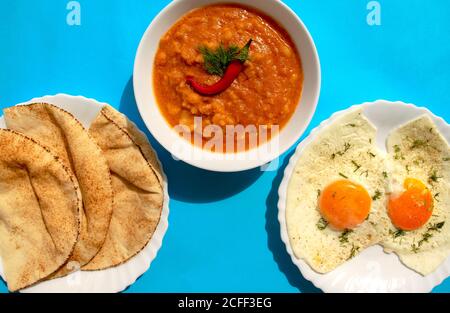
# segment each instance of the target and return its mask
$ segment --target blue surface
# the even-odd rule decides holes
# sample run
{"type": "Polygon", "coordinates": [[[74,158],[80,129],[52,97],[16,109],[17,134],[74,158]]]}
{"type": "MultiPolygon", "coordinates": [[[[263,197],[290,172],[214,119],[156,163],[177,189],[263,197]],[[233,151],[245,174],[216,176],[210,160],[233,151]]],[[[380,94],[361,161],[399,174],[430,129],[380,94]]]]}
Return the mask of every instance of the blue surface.
{"type": "MultiPolygon", "coordinates": [[[[175,161],[154,142],[169,178],[171,202],[170,226],[159,254],[148,271],[127,292],[277,292],[318,291],[303,279],[288,257],[279,236],[279,227],[276,217],[277,190],[285,164],[292,151],[283,156],[284,161],[279,171],[262,173],[257,170],[234,174],[221,174],[206,172],[175,161]]],[[[382,26],[368,26],[366,20],[368,0],[339,1],[333,0],[288,0],[284,1],[297,12],[306,24],[315,40],[320,55],[323,74],[322,92],[318,110],[307,133],[334,112],[358,103],[379,99],[400,100],[427,107],[446,120],[450,121],[450,42],[448,38],[450,27],[450,2],[446,0],[380,0],[382,11],[382,26]]],[[[131,79],[134,57],[141,36],[152,19],[170,1],[166,0],[135,0],[126,2],[118,0],[81,0],[81,26],[67,26],[66,21],[66,0],[0,0],[0,109],[39,96],[58,93],[79,94],[107,102],[123,111],[143,129],[143,123],[139,116],[133,95],[131,79]]],[[[450,291],[450,279],[434,290],[438,292],[450,291]]],[[[0,282],[0,291],[7,291],[0,282]]]]}

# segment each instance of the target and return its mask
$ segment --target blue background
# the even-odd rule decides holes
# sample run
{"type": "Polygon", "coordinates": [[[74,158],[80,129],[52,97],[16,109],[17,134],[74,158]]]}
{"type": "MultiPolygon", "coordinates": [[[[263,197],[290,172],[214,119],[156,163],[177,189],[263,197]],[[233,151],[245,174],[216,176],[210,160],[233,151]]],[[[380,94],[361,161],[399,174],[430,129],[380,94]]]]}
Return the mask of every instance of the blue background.
{"type": "MultiPolygon", "coordinates": [[[[304,280],[290,260],[280,239],[277,218],[277,191],[286,162],[294,148],[284,155],[278,171],[262,173],[258,170],[232,174],[210,173],[173,160],[169,154],[153,141],[169,179],[171,201],[170,226],[159,254],[149,269],[127,292],[298,292],[312,292],[317,291],[310,283],[304,280]]],[[[315,40],[321,59],[323,82],[321,96],[317,112],[306,134],[335,111],[360,103],[377,99],[400,100],[427,107],[446,120],[450,121],[450,18],[450,2],[446,0],[381,0],[382,12],[382,26],[369,27],[366,21],[368,0],[339,1],[335,0],[286,0],[287,4],[296,11],[308,27],[315,40]]],[[[79,94],[109,103],[124,112],[144,130],[144,125],[137,111],[132,88],[132,73],[134,57],[142,34],[155,15],[171,1],[167,0],[80,0],[82,12],[82,26],[67,26],[66,21],[66,0],[0,0],[0,109],[39,96],[58,93],[79,94]]],[[[450,279],[434,290],[438,292],[450,291],[450,279]]],[[[7,291],[4,284],[0,282],[0,291],[7,291]]]]}

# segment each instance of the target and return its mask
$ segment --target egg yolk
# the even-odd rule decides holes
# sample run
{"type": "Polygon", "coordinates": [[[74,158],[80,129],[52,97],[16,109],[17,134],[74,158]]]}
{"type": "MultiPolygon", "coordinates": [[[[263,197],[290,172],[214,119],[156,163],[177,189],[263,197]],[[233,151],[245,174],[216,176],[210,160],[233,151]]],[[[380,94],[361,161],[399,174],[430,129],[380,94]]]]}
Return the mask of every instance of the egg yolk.
{"type": "Polygon", "coordinates": [[[404,182],[404,187],[405,191],[399,195],[391,196],[388,207],[389,215],[393,224],[399,229],[409,231],[418,229],[427,223],[431,216],[433,211],[433,198],[431,193],[427,187],[422,181],[412,178],[407,178],[404,182]]]}
{"type": "Polygon", "coordinates": [[[338,230],[353,229],[365,221],[369,214],[371,206],[372,200],[369,194],[365,188],[348,180],[339,180],[329,185],[322,191],[319,202],[319,206],[320,212],[325,220],[334,228],[338,230]]]}

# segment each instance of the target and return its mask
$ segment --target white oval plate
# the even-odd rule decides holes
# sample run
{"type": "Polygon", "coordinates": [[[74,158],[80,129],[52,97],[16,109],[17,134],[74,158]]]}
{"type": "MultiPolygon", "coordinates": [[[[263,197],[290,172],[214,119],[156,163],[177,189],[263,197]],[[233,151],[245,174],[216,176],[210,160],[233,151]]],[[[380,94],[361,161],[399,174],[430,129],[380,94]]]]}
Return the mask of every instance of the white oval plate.
{"type": "Polygon", "coordinates": [[[290,179],[298,160],[306,146],[312,142],[322,130],[348,111],[361,107],[365,116],[378,128],[377,143],[378,147],[382,152],[386,152],[385,141],[390,132],[411,120],[425,114],[429,115],[448,142],[450,142],[450,126],[441,118],[434,115],[426,108],[420,108],[413,105],[400,102],[390,102],[382,100],[351,107],[347,110],[338,112],[315,128],[307,138],[300,143],[285,170],[283,179],[279,188],[278,217],[281,227],[281,237],[293,262],[299,269],[303,276],[325,292],[335,293],[340,292],[418,292],[422,293],[429,292],[450,275],[450,256],[434,273],[424,277],[404,266],[395,254],[384,253],[380,245],[370,247],[353,259],[327,274],[320,274],[316,272],[304,261],[296,258],[290,245],[285,218],[287,189],[290,179]]]}
{"type": "MultiPolygon", "coordinates": [[[[20,292],[29,293],[113,293],[122,291],[135,282],[137,278],[147,271],[155,257],[162,244],[162,241],[168,227],[169,201],[167,178],[163,172],[164,205],[161,216],[157,228],[150,241],[144,249],[135,256],[125,263],[118,266],[104,270],[92,272],[79,271],[62,278],[42,282],[20,292]]],[[[64,94],[59,94],[54,96],[46,96],[39,98],[35,98],[22,104],[26,104],[40,102],[45,102],[53,104],[71,113],[86,127],[87,129],[105,104],[95,100],[79,96],[71,96],[64,94]]],[[[6,128],[3,116],[0,116],[0,128],[6,128]]],[[[0,263],[0,275],[4,278],[1,261],[0,263]]]]}

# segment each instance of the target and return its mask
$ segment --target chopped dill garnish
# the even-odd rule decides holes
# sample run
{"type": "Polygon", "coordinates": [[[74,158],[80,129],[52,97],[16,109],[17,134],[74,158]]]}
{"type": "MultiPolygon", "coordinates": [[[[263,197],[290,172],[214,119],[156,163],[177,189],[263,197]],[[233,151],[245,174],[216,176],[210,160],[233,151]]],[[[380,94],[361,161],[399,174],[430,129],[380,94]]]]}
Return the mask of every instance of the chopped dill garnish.
{"type": "Polygon", "coordinates": [[[243,63],[249,59],[249,53],[250,47],[252,40],[250,39],[248,43],[241,49],[235,45],[230,45],[229,47],[225,48],[223,44],[220,44],[219,47],[213,50],[205,46],[201,46],[198,48],[199,52],[203,55],[204,63],[204,68],[209,74],[214,75],[223,76],[228,66],[232,61],[237,60],[241,61],[243,63]]]}
{"type": "Polygon", "coordinates": [[[351,147],[352,146],[348,143],[345,143],[344,146],[344,152],[347,152],[351,147]]]}
{"type": "Polygon", "coordinates": [[[347,141],[344,145],[344,146],[343,150],[337,152],[332,154],[331,157],[331,159],[335,159],[337,155],[342,156],[351,148],[351,143],[350,145],[347,141]]]}
{"type": "Polygon", "coordinates": [[[422,245],[423,244],[428,242],[430,238],[432,238],[433,236],[434,235],[428,232],[426,233],[424,233],[422,239],[418,242],[418,246],[421,247],[422,245]]]}
{"type": "Polygon", "coordinates": [[[410,167],[411,166],[407,165],[405,167],[408,174],[410,173],[410,167]]]}
{"type": "Polygon", "coordinates": [[[372,156],[370,157],[375,158],[376,156],[373,152],[369,151],[368,152],[369,156],[372,156]]]}
{"type": "Polygon", "coordinates": [[[319,188],[317,191],[317,197],[318,199],[321,195],[321,191],[319,188]]]}
{"type": "Polygon", "coordinates": [[[419,248],[416,244],[412,244],[411,246],[411,250],[413,253],[417,253],[420,249],[419,248]]]}
{"type": "Polygon", "coordinates": [[[439,202],[440,200],[439,199],[440,193],[436,193],[434,196],[435,201],[439,202]]]}
{"type": "Polygon", "coordinates": [[[418,166],[419,166],[419,165],[424,163],[424,159],[420,158],[418,158],[414,160],[413,163],[418,166]]]}
{"type": "Polygon", "coordinates": [[[376,189],[375,194],[372,198],[372,200],[376,201],[377,200],[381,198],[382,194],[378,189],[377,191],[376,189]]]}
{"type": "Polygon", "coordinates": [[[382,171],[384,172],[382,173],[384,178],[388,178],[388,173],[386,171],[382,171]]]}
{"type": "Polygon", "coordinates": [[[419,241],[417,245],[413,244],[412,247],[412,251],[415,253],[417,253],[422,245],[425,243],[428,243],[430,238],[431,238],[435,235],[431,232],[440,232],[442,228],[445,224],[445,221],[430,225],[432,226],[428,226],[427,232],[422,235],[422,239],[419,241]]]}
{"type": "Polygon", "coordinates": [[[356,245],[352,244],[352,249],[351,247],[350,255],[347,260],[349,260],[355,257],[356,253],[360,250],[360,248],[355,246],[356,245]]]}
{"type": "Polygon", "coordinates": [[[361,165],[357,163],[353,160],[351,161],[353,165],[354,165],[356,169],[353,171],[356,172],[361,168],[361,165]]]}
{"type": "Polygon", "coordinates": [[[447,157],[443,158],[443,161],[446,162],[450,161],[450,157],[447,157]]]}
{"type": "Polygon", "coordinates": [[[356,124],[352,123],[346,125],[352,127],[354,127],[352,128],[356,127],[356,124]]]}
{"type": "Polygon", "coordinates": [[[405,159],[402,153],[401,154],[401,149],[399,145],[394,145],[394,153],[395,151],[394,159],[396,160],[400,160],[400,159],[404,160],[405,159]]]}
{"type": "Polygon", "coordinates": [[[350,178],[344,174],[340,172],[339,175],[344,178],[346,179],[350,178]]]}
{"type": "Polygon", "coordinates": [[[319,230],[325,230],[329,223],[323,218],[320,218],[320,219],[317,223],[316,225],[319,230]]]}
{"type": "Polygon", "coordinates": [[[347,229],[339,236],[339,240],[341,244],[348,243],[348,236],[354,231],[347,229]]]}
{"type": "Polygon", "coordinates": [[[395,239],[399,237],[403,236],[407,233],[403,230],[398,229],[398,230],[395,231],[389,230],[389,232],[393,237],[395,239]]]}
{"type": "Polygon", "coordinates": [[[409,148],[412,150],[418,148],[427,146],[429,141],[426,141],[417,139],[416,141],[415,139],[411,147],[409,148]]]}
{"type": "Polygon", "coordinates": [[[435,169],[430,175],[429,179],[429,183],[432,184],[438,182],[439,179],[444,178],[440,176],[439,177],[437,172],[435,169]]]}
{"type": "Polygon", "coordinates": [[[443,227],[445,225],[445,221],[431,225],[428,229],[428,231],[435,231],[440,232],[440,231],[443,227]]]}
{"type": "Polygon", "coordinates": [[[366,179],[369,175],[369,170],[367,170],[363,172],[359,175],[361,176],[365,174],[366,179]]]}

